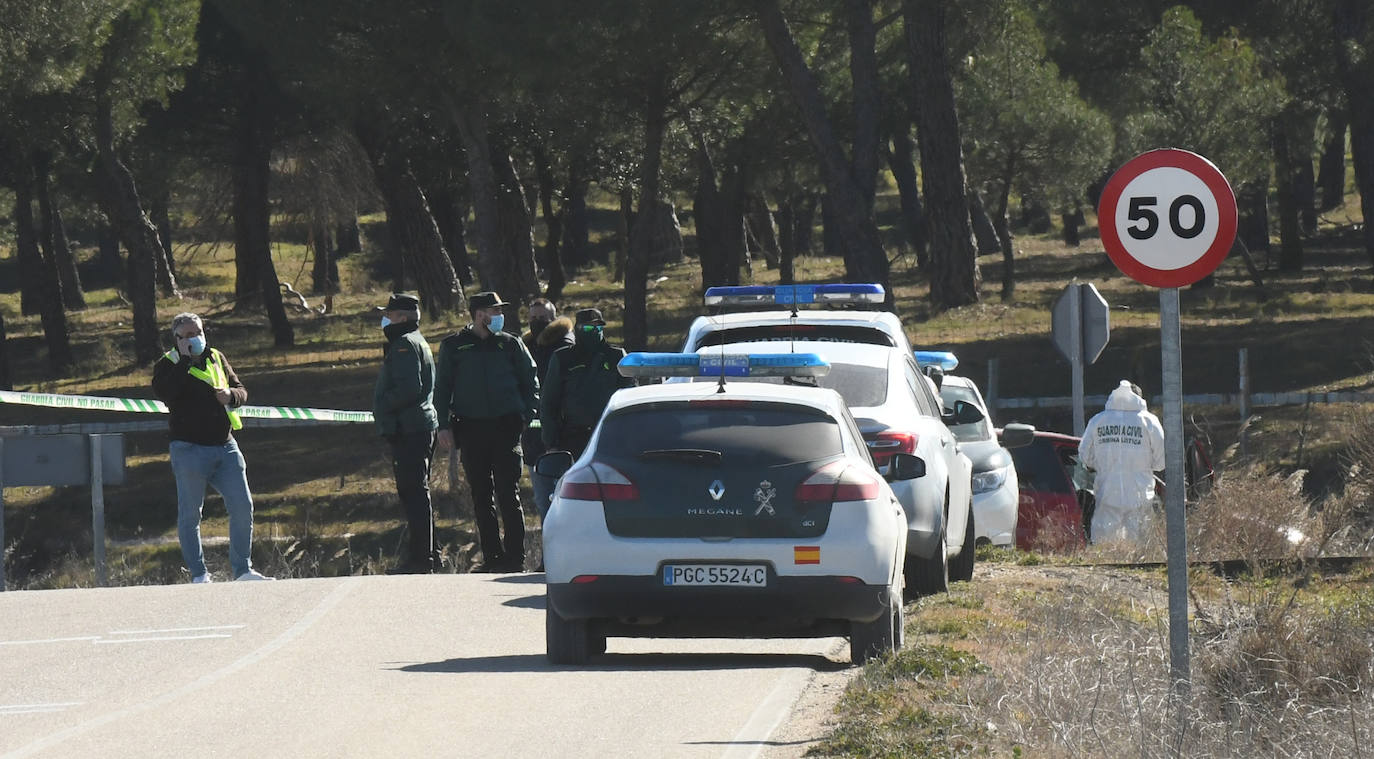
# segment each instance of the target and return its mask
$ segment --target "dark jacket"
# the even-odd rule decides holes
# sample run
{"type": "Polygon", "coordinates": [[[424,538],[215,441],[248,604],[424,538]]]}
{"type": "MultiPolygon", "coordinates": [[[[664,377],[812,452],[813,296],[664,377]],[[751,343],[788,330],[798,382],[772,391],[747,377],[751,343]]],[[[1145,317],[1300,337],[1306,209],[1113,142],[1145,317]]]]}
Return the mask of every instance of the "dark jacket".
{"type": "Polygon", "coordinates": [[[505,332],[498,332],[482,340],[470,325],[444,339],[439,352],[434,394],[434,406],[438,416],[439,430],[451,428],[451,418],[466,419],[489,419],[518,413],[528,423],[538,412],[538,383],[535,377],[535,363],[520,338],[505,332]]]}
{"type": "MultiPolygon", "coordinates": [[[[175,362],[164,355],[155,363],[152,384],[155,394],[169,409],[169,439],[208,446],[223,445],[231,439],[230,421],[223,405],[217,400],[215,389],[208,383],[190,374],[189,369],[193,366],[203,370],[213,350],[207,345],[201,355],[193,358],[178,353],[175,362]]],[[[221,364],[227,380],[231,397],[230,406],[236,407],[244,405],[248,393],[221,352],[221,364]]]]}
{"type": "Polygon", "coordinates": [[[415,320],[385,326],[384,333],[388,341],[384,347],[384,356],[374,392],[373,413],[379,434],[387,436],[405,432],[434,431],[437,427],[437,416],[432,400],[434,385],[435,365],[431,351],[415,320]]]}
{"type": "Polygon", "coordinates": [[[551,360],[541,399],[540,414],[543,441],[548,448],[559,443],[564,426],[591,428],[597,424],[611,396],[620,388],[634,386],[633,379],[620,376],[617,363],[627,354],[624,350],[603,341],[589,349],[581,346],[566,347],[557,351],[551,360]]]}
{"type": "Polygon", "coordinates": [[[569,317],[559,317],[545,327],[537,337],[527,330],[522,339],[530,352],[536,364],[536,375],[542,387],[546,377],[549,363],[554,353],[561,348],[574,345],[573,322],[569,317]]]}

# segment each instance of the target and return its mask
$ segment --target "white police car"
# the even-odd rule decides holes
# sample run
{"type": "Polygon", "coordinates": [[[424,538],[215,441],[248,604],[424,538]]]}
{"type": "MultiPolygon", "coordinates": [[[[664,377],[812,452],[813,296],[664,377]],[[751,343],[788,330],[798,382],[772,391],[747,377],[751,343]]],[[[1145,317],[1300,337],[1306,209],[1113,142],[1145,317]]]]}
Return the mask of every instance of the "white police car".
{"type": "MultiPolygon", "coordinates": [[[[794,637],[849,636],[855,663],[903,645],[902,589],[906,534],[904,516],[890,486],[873,468],[863,439],[839,394],[827,388],[717,383],[658,384],[622,390],[614,394],[582,457],[574,463],[566,452],[547,453],[535,466],[544,476],[561,476],[543,530],[547,596],[547,657],[556,664],[577,664],[605,650],[606,637],[794,637]]],[[[621,362],[621,372],[630,376],[822,374],[829,366],[811,354],[701,357],[695,354],[631,354],[621,362]]],[[[915,456],[901,456],[893,462],[898,478],[923,475],[923,463],[915,456]]]]}
{"type": "Polygon", "coordinates": [[[682,352],[695,352],[707,346],[749,342],[774,342],[785,344],[797,341],[859,343],[897,347],[910,356],[912,348],[898,318],[892,312],[857,310],[863,307],[881,305],[885,295],[884,287],[876,284],[808,284],[802,285],[710,287],[704,298],[708,307],[784,307],[696,317],[689,329],[682,352]],[[825,309],[798,311],[798,305],[820,305],[825,309]]]}
{"type": "Polygon", "coordinates": [[[945,373],[939,383],[939,395],[945,411],[951,413],[959,402],[971,404],[983,411],[985,419],[949,425],[962,451],[972,463],[972,506],[976,527],[976,540],[1006,547],[1013,546],[1017,532],[1019,504],[1019,485],[1017,473],[1009,449],[1029,445],[1034,437],[1034,427],[1022,424],[1009,424],[1000,432],[996,429],[987,403],[972,380],[967,377],[950,374],[958,365],[957,357],[947,351],[915,351],[915,357],[923,368],[937,366],[945,373]]]}

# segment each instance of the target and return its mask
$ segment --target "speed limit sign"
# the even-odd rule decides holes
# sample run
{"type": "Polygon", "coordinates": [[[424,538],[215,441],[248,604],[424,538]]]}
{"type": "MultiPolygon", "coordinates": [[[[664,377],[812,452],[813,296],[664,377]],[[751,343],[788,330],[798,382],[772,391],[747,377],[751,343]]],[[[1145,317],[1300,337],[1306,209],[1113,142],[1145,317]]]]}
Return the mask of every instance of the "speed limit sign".
{"type": "Polygon", "coordinates": [[[1211,274],[1225,258],[1234,241],[1237,225],[1237,206],[1232,188],[1216,166],[1200,155],[1179,149],[1158,149],[1135,157],[1115,172],[1104,189],[1099,206],[1100,237],[1109,256],[1124,274],[1145,285],[1167,289],[1187,286],[1211,274]]]}

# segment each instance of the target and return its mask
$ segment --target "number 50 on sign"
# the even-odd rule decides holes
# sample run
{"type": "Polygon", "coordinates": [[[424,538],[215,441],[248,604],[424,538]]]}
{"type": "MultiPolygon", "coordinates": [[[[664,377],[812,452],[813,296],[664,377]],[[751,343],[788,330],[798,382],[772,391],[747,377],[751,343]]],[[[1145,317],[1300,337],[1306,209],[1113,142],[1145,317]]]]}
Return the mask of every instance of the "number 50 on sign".
{"type": "Polygon", "coordinates": [[[1103,244],[1111,259],[1125,274],[1146,285],[1173,289],[1191,284],[1211,274],[1225,258],[1234,240],[1237,224],[1236,200],[1228,182],[1215,165],[1198,154],[1176,149],[1163,149],[1143,153],[1120,168],[1111,178],[1103,192],[1099,206],[1099,223],[1103,244]]]}

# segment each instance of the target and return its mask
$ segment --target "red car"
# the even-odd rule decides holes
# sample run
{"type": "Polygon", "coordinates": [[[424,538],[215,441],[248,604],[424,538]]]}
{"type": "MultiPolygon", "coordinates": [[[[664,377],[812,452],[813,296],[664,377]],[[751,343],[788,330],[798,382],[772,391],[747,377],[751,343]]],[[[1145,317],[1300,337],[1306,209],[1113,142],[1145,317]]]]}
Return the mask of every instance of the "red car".
{"type": "Polygon", "coordinates": [[[1077,462],[1080,437],[1036,430],[1031,445],[1010,450],[1019,481],[1019,501],[1016,546],[1022,550],[1059,551],[1081,548],[1085,545],[1084,508],[1091,514],[1093,499],[1086,471],[1077,462]]]}

